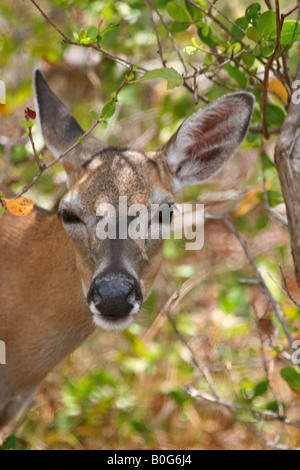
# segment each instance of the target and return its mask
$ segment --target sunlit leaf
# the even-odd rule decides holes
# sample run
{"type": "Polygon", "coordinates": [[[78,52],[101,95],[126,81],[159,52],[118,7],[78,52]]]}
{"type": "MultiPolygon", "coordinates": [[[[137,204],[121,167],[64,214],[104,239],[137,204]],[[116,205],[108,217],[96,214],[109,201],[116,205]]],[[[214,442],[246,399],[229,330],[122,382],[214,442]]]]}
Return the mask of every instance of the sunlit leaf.
{"type": "Polygon", "coordinates": [[[167,81],[167,88],[170,89],[180,86],[183,84],[183,79],[181,75],[174,69],[172,68],[161,68],[159,69],[155,69],[144,74],[143,77],[138,80],[135,81],[135,83],[142,81],[161,78],[160,79],[168,80],[167,81]]]}
{"type": "Polygon", "coordinates": [[[281,45],[289,45],[295,42],[300,40],[300,23],[296,21],[290,20],[288,20],[284,22],[281,33],[281,37],[280,41],[281,45]]]}
{"type": "Polygon", "coordinates": [[[272,77],[269,81],[269,90],[275,91],[276,95],[274,94],[271,96],[280,103],[284,102],[285,103],[289,102],[288,101],[288,93],[285,87],[280,80],[276,77],[272,77]]]}
{"type": "Polygon", "coordinates": [[[19,198],[17,199],[5,199],[5,202],[8,210],[12,215],[19,216],[27,216],[31,214],[34,204],[32,200],[25,198],[19,198]]]}
{"type": "Polygon", "coordinates": [[[88,27],[87,33],[87,37],[94,40],[95,39],[97,38],[98,34],[98,28],[94,26],[93,26],[89,28],[88,27]]]}

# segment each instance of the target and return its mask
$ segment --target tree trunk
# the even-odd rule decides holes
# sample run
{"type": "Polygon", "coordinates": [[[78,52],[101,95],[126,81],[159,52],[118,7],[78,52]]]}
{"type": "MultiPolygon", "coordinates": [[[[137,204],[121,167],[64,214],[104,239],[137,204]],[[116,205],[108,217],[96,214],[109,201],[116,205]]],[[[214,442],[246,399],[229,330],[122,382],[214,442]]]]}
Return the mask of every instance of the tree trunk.
{"type": "MultiPolygon", "coordinates": [[[[281,131],[275,150],[275,161],[281,184],[282,190],[286,205],[291,238],[292,253],[294,261],[297,281],[300,289],[300,104],[293,103],[292,100],[289,108],[287,117],[281,131]]],[[[297,79],[300,79],[300,61],[297,75],[297,79]]]]}

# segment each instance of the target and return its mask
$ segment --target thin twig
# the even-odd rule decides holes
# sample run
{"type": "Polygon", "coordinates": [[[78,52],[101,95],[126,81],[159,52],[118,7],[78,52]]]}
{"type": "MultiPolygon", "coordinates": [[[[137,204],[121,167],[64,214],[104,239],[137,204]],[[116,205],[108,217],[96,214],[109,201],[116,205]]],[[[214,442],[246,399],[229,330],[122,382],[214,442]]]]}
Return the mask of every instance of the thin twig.
{"type": "Polygon", "coordinates": [[[289,16],[293,13],[300,8],[300,5],[295,6],[292,10],[291,9],[288,13],[282,14],[282,18],[284,19],[289,16]]]}
{"type": "Polygon", "coordinates": [[[300,423],[291,421],[290,419],[285,416],[282,416],[272,411],[266,410],[258,410],[238,404],[229,402],[225,400],[216,398],[210,395],[205,393],[201,393],[193,387],[189,387],[187,391],[189,395],[193,398],[195,398],[226,407],[230,410],[238,410],[246,412],[251,414],[258,421],[266,420],[267,421],[278,421],[282,422],[287,425],[295,427],[300,429],[300,423]]]}
{"type": "Polygon", "coordinates": [[[30,140],[34,156],[37,164],[40,170],[44,171],[43,169],[45,165],[42,164],[39,158],[39,156],[36,150],[36,149],[32,134],[32,127],[29,127],[28,130],[28,136],[30,140]]]}
{"type": "Polygon", "coordinates": [[[206,214],[205,218],[209,220],[214,220],[223,221],[228,227],[234,235],[239,242],[243,249],[247,257],[264,292],[266,296],[273,308],[275,314],[280,323],[289,342],[291,349],[294,350],[294,341],[290,331],[287,324],[284,314],[281,309],[279,305],[274,298],[266,284],[259,270],[249,249],[245,241],[227,215],[219,216],[214,216],[210,214],[206,214]]]}
{"type": "MultiPolygon", "coordinates": [[[[275,128],[268,128],[268,131],[269,135],[279,134],[281,131],[281,127],[277,127],[275,128]]],[[[262,134],[263,132],[263,131],[262,127],[253,127],[249,129],[249,132],[253,133],[262,134]]]]}
{"type": "Polygon", "coordinates": [[[216,24],[222,29],[237,42],[241,44],[243,48],[247,47],[243,41],[231,31],[219,20],[214,16],[211,12],[207,11],[193,1],[191,0],[186,0],[189,4],[203,13],[207,16],[216,24]]]}
{"type": "MultiPolygon", "coordinates": [[[[263,362],[263,366],[268,380],[268,384],[270,389],[271,390],[276,401],[279,414],[281,418],[284,416],[284,410],[282,402],[279,397],[272,383],[270,376],[270,371],[264,347],[264,344],[262,331],[260,326],[261,324],[262,319],[265,317],[269,310],[269,303],[267,307],[265,310],[265,312],[261,318],[258,315],[258,314],[255,307],[254,310],[256,317],[257,328],[260,339],[261,346],[261,350],[263,362]]],[[[267,336],[269,340],[269,345],[273,346],[271,337],[267,336]]]]}
{"type": "Polygon", "coordinates": [[[153,27],[156,37],[158,48],[158,52],[161,59],[162,64],[164,68],[166,67],[167,63],[167,62],[164,58],[161,44],[159,36],[157,29],[152,12],[151,8],[149,4],[148,0],[144,0],[144,2],[148,10],[149,16],[152,23],[153,27]]]}
{"type": "Polygon", "coordinates": [[[36,0],[30,0],[39,11],[44,18],[45,18],[48,23],[52,25],[52,26],[64,39],[68,41],[69,39],[53,22],[40,7],[35,1],[36,0]]]}
{"type": "Polygon", "coordinates": [[[211,9],[209,11],[211,12],[212,9],[215,9],[220,15],[221,16],[227,21],[235,28],[237,29],[245,35],[246,35],[246,31],[241,27],[224,14],[217,6],[208,0],[205,1],[211,6],[211,9]]]}
{"type": "Polygon", "coordinates": [[[174,49],[175,50],[182,65],[184,70],[184,72],[187,76],[188,72],[187,67],[183,58],[177,46],[174,41],[173,37],[167,25],[156,6],[153,2],[152,0],[148,0],[148,1],[152,7],[154,9],[160,20],[165,29],[170,40],[174,49]]]}
{"type": "MultiPolygon", "coordinates": [[[[290,300],[294,303],[296,307],[300,309],[300,305],[296,300],[294,296],[290,293],[288,285],[286,279],[284,275],[282,266],[279,263],[279,267],[281,274],[283,282],[284,282],[285,290],[278,286],[283,291],[285,295],[287,295],[290,300]]],[[[277,282],[276,284],[278,285],[277,282]]],[[[275,280],[274,282],[276,282],[275,280]]]]}
{"type": "MultiPolygon", "coordinates": [[[[48,23],[61,35],[63,39],[62,43],[65,44],[73,45],[88,48],[92,48],[99,52],[106,57],[125,67],[133,67],[134,65],[127,60],[116,56],[108,52],[101,47],[97,44],[83,44],[76,42],[72,40],[63,33],[55,24],[34,0],[30,0],[33,4],[39,11],[48,23]]],[[[137,67],[136,70],[144,73],[148,71],[148,70],[142,67],[137,67]]]]}

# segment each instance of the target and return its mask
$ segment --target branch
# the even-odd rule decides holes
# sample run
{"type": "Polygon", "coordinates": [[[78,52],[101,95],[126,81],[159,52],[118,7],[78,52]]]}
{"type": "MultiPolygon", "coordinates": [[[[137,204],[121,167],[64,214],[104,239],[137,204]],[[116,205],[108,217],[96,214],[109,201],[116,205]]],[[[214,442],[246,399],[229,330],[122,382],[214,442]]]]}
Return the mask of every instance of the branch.
{"type": "Polygon", "coordinates": [[[300,304],[296,301],[295,297],[291,295],[288,287],[286,279],[283,272],[282,266],[279,263],[279,268],[281,273],[282,279],[284,283],[285,287],[285,289],[283,289],[271,275],[269,272],[268,274],[271,279],[282,292],[291,300],[296,307],[300,309],[300,304]]]}
{"type": "Polygon", "coordinates": [[[188,72],[184,59],[174,41],[173,37],[167,25],[152,0],[148,0],[148,1],[157,14],[161,22],[164,27],[171,42],[173,47],[177,54],[179,59],[182,64],[184,71],[184,72],[187,76],[188,72]]]}
{"type": "MultiPolygon", "coordinates": [[[[134,65],[127,60],[116,56],[106,51],[97,44],[83,44],[76,42],[72,40],[61,31],[47,15],[36,2],[35,0],[30,0],[33,4],[39,11],[45,19],[60,35],[63,39],[62,44],[66,44],[78,46],[88,48],[92,48],[99,52],[106,57],[125,67],[134,67],[134,65]]],[[[136,70],[143,73],[147,72],[148,70],[142,67],[137,67],[136,70]]]]}
{"type": "Polygon", "coordinates": [[[161,44],[159,36],[157,29],[150,6],[148,0],[144,0],[144,2],[148,10],[149,16],[152,23],[153,27],[156,37],[158,48],[158,52],[161,59],[162,64],[164,68],[166,67],[167,63],[167,62],[164,58],[161,44]]]}
{"type": "Polygon", "coordinates": [[[257,421],[279,421],[283,423],[294,427],[300,429],[300,422],[295,422],[291,421],[288,417],[280,415],[274,412],[267,410],[258,410],[238,404],[229,402],[222,399],[217,399],[210,395],[205,393],[201,393],[194,388],[190,386],[187,391],[189,395],[193,398],[195,398],[226,407],[230,410],[238,410],[250,413],[257,421]]]}
{"type": "Polygon", "coordinates": [[[266,296],[273,308],[275,314],[283,329],[292,350],[297,350],[294,345],[294,340],[287,325],[285,317],[279,305],[274,298],[266,284],[259,270],[249,249],[245,241],[235,227],[227,215],[221,216],[213,216],[209,214],[205,214],[205,218],[209,220],[214,220],[223,221],[228,227],[234,235],[239,242],[243,249],[253,269],[257,279],[263,290],[266,296]]]}
{"type": "MultiPolygon", "coordinates": [[[[291,237],[292,253],[294,262],[297,281],[300,289],[300,196],[300,172],[299,163],[300,141],[300,107],[298,102],[291,100],[287,116],[283,125],[275,150],[275,161],[287,210],[288,221],[291,237]]],[[[300,44],[299,46],[297,79],[300,80],[300,44]]]]}

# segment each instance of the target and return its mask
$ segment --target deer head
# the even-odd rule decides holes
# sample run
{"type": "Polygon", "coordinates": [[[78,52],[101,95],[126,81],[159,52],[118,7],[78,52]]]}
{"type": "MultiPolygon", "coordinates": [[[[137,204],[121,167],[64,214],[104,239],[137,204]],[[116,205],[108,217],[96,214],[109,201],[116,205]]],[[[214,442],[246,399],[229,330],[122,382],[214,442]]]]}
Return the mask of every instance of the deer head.
{"type": "MultiPolygon", "coordinates": [[[[80,145],[63,159],[63,165],[68,177],[69,191],[61,201],[59,210],[64,228],[73,243],[78,271],[81,279],[83,292],[96,325],[109,329],[119,329],[127,327],[134,319],[141,307],[143,300],[148,296],[162,261],[162,239],[126,239],[120,236],[120,218],[118,218],[114,237],[100,240],[96,228],[103,220],[104,214],[98,209],[112,205],[118,215],[120,197],[126,197],[128,207],[149,206],[156,203],[169,209],[170,220],[176,192],[185,186],[202,183],[218,173],[234,155],[244,140],[250,123],[255,98],[246,91],[227,95],[192,114],[181,126],[164,147],[156,151],[146,153],[130,148],[116,148],[107,146],[102,142],[92,137],[87,138],[84,146],[80,145]]],[[[42,133],[48,147],[57,158],[82,136],[84,132],[74,118],[50,89],[40,72],[36,70],[34,79],[36,104],[42,133]]],[[[134,215],[129,211],[122,223],[127,225],[133,221],[134,215]]]]}

